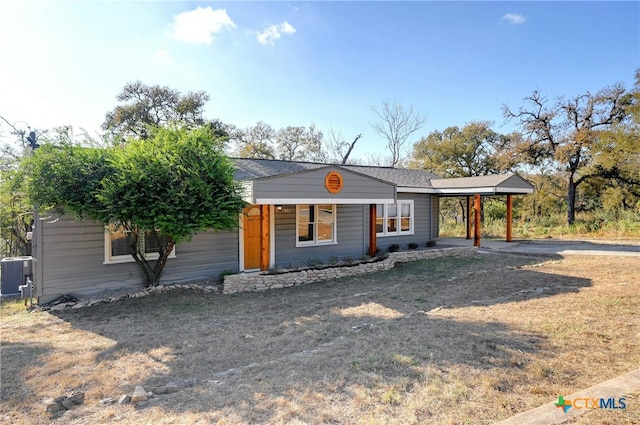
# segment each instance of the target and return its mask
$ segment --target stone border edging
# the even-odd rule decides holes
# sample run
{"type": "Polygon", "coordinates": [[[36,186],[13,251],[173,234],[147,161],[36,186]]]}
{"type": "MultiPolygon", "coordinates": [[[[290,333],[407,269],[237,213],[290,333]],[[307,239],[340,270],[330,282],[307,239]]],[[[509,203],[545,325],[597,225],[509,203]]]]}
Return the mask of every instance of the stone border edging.
{"type": "Polygon", "coordinates": [[[240,292],[257,292],[274,289],[278,289],[312,283],[331,279],[355,276],[370,273],[386,271],[394,268],[396,263],[400,263],[444,257],[471,255],[477,251],[477,247],[455,247],[429,250],[409,251],[390,253],[388,258],[380,261],[365,263],[353,266],[342,266],[319,269],[311,269],[280,274],[256,273],[242,273],[224,276],[223,294],[230,294],[240,292]]]}
{"type": "Polygon", "coordinates": [[[478,248],[474,247],[452,247],[429,250],[419,250],[390,253],[388,258],[380,261],[371,262],[350,266],[339,266],[320,269],[310,269],[299,271],[279,274],[257,273],[242,273],[225,276],[222,292],[217,286],[189,283],[178,283],[147,288],[138,291],[104,298],[79,300],[72,302],[64,302],[52,306],[39,308],[45,311],[57,311],[69,309],[79,309],[105,303],[115,302],[128,298],[140,298],[155,293],[166,292],[177,289],[201,290],[205,293],[216,293],[231,294],[241,292],[255,292],[301,285],[337,278],[348,277],[390,270],[398,263],[409,262],[443,257],[466,256],[477,252],[478,248]]]}

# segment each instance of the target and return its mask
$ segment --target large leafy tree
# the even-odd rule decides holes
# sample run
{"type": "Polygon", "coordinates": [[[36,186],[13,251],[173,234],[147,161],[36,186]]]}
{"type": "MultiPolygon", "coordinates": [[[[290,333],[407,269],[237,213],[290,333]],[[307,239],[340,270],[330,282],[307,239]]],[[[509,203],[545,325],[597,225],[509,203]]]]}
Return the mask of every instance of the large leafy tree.
{"type": "Polygon", "coordinates": [[[275,159],[297,161],[327,162],[328,156],[323,145],[323,133],[312,124],[308,127],[302,126],[289,126],[276,130],[270,125],[260,121],[253,126],[245,129],[234,129],[231,133],[231,138],[235,148],[235,154],[244,158],[275,159]]]}
{"type": "Polygon", "coordinates": [[[26,130],[18,128],[4,117],[0,116],[0,257],[8,256],[25,255],[29,254],[28,249],[29,244],[26,238],[26,233],[29,229],[28,223],[32,215],[30,206],[24,200],[20,193],[15,190],[15,183],[19,176],[15,174],[15,169],[22,155],[23,146],[19,146],[19,142],[24,142],[26,137],[26,130]]]}
{"type": "MultiPolygon", "coordinates": [[[[427,170],[443,177],[468,177],[486,175],[503,172],[512,167],[511,161],[501,153],[500,147],[505,141],[518,136],[517,134],[507,135],[501,135],[492,130],[490,122],[479,121],[465,124],[462,128],[455,126],[449,127],[442,131],[433,131],[426,137],[414,144],[412,157],[409,163],[410,167],[427,170]]],[[[441,210],[445,213],[449,211],[459,210],[464,222],[465,214],[465,206],[460,198],[444,198],[441,203],[441,210]]]]}
{"type": "Polygon", "coordinates": [[[231,133],[231,140],[235,146],[235,154],[243,158],[275,159],[276,155],[274,141],[276,132],[271,125],[260,121],[255,124],[257,125],[244,129],[235,128],[231,133]]]}
{"type": "Polygon", "coordinates": [[[132,255],[142,270],[145,287],[158,285],[168,257],[177,243],[191,239],[194,234],[208,229],[229,230],[237,226],[237,218],[244,205],[238,184],[233,177],[233,164],[223,155],[224,139],[218,138],[209,127],[189,128],[170,126],[153,130],[149,138],[133,140],[123,146],[106,148],[87,148],[70,145],[44,146],[25,162],[29,174],[28,191],[32,200],[43,207],[68,209],[79,217],[90,218],[104,224],[123,228],[134,236],[130,239],[132,255]],[[154,261],[148,260],[138,241],[150,234],[157,235],[158,259],[154,261]]]}
{"type": "Polygon", "coordinates": [[[509,145],[508,149],[525,163],[535,166],[542,164],[550,165],[566,176],[567,223],[572,224],[575,220],[575,213],[577,190],[581,184],[598,178],[614,179],[622,181],[629,178],[621,168],[616,165],[615,154],[624,151],[619,139],[610,136],[612,130],[621,126],[627,118],[634,101],[634,96],[619,84],[601,90],[594,94],[589,92],[570,98],[560,98],[555,101],[550,101],[537,90],[525,99],[525,105],[516,110],[504,106],[504,115],[507,120],[515,120],[521,128],[524,138],[509,145]]]}
{"type": "Polygon", "coordinates": [[[123,89],[117,96],[117,100],[122,103],[106,114],[105,120],[102,127],[115,142],[119,142],[133,138],[148,138],[152,128],[161,126],[176,122],[188,127],[194,127],[204,125],[206,121],[203,116],[204,107],[210,96],[205,91],[189,92],[184,95],[174,89],[157,85],[150,86],[139,81],[126,84],[123,89]]]}
{"type": "Polygon", "coordinates": [[[442,131],[435,131],[413,145],[413,153],[410,163],[411,167],[428,170],[444,177],[465,177],[487,175],[504,171],[514,165],[501,154],[500,147],[507,140],[518,136],[514,135],[503,136],[491,130],[489,122],[471,122],[460,128],[456,126],[449,127],[442,131]]]}
{"type": "Polygon", "coordinates": [[[316,128],[312,123],[308,128],[303,126],[288,126],[279,130],[276,135],[276,151],[279,159],[286,160],[297,161],[327,162],[327,156],[324,150],[322,142],[323,138],[323,133],[316,128]]]}

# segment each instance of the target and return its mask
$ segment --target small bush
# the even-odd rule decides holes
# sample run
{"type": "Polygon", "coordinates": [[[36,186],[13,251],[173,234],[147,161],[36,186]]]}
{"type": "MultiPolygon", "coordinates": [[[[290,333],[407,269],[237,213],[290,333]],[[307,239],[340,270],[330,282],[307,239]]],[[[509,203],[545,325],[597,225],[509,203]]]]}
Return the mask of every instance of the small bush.
{"type": "Polygon", "coordinates": [[[395,243],[393,244],[392,244],[387,248],[388,252],[393,253],[393,252],[397,252],[399,249],[399,244],[395,243]]]}
{"type": "Polygon", "coordinates": [[[310,259],[308,260],[307,261],[307,265],[311,267],[319,267],[323,265],[323,263],[321,260],[317,259],[310,259]]]}
{"type": "Polygon", "coordinates": [[[426,242],[426,247],[434,247],[436,244],[436,242],[432,240],[426,242]]]}
{"type": "Polygon", "coordinates": [[[417,249],[420,246],[417,243],[413,242],[412,242],[408,244],[408,249],[413,250],[417,249]]]}
{"type": "Polygon", "coordinates": [[[216,280],[217,283],[220,284],[224,283],[224,280],[225,276],[237,274],[238,273],[232,270],[224,270],[222,271],[221,271],[216,280]]]}

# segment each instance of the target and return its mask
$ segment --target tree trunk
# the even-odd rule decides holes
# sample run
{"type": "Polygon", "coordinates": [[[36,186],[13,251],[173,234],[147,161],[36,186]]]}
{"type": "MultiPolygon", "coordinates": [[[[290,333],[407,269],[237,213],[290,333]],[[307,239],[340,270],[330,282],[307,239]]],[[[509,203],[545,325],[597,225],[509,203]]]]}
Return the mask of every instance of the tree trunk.
{"type": "Polygon", "coordinates": [[[153,279],[152,286],[158,286],[159,284],[161,275],[166,263],[169,256],[174,249],[175,243],[172,238],[168,239],[166,247],[160,246],[159,257],[156,261],[153,271],[153,279]]]}
{"type": "MultiPolygon", "coordinates": [[[[466,223],[466,210],[465,205],[462,200],[461,198],[458,202],[459,205],[461,209],[462,215],[462,222],[463,224],[466,223]]],[[[456,225],[457,223],[457,217],[456,219],[456,225]]]]}
{"type": "Polygon", "coordinates": [[[567,221],[568,225],[572,225],[575,220],[575,204],[577,184],[575,182],[572,175],[570,175],[568,181],[567,204],[567,221]]]}
{"type": "Polygon", "coordinates": [[[125,225],[123,226],[130,231],[133,236],[130,244],[131,250],[131,254],[135,261],[142,270],[143,278],[143,284],[145,288],[153,286],[153,273],[147,261],[144,256],[144,252],[141,252],[139,248],[139,233],[138,229],[134,229],[125,225]]]}

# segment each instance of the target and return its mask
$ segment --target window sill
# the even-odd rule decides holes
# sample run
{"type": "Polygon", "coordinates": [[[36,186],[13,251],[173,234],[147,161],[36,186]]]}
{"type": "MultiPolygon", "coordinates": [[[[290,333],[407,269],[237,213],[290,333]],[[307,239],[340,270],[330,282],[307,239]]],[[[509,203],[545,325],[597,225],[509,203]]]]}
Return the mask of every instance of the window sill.
{"type": "Polygon", "coordinates": [[[409,236],[414,235],[414,232],[412,231],[410,232],[406,232],[387,234],[376,234],[376,237],[379,238],[391,237],[404,236],[409,236]]]}
{"type": "MultiPolygon", "coordinates": [[[[131,256],[121,256],[123,257],[118,257],[107,260],[104,261],[103,264],[116,264],[131,263],[135,263],[135,259],[131,256]]],[[[157,260],[159,256],[157,255],[150,255],[145,259],[153,261],[157,260]]],[[[173,251],[168,257],[168,259],[174,258],[178,258],[177,257],[173,251]]]]}
{"type": "Polygon", "coordinates": [[[330,241],[332,242],[311,243],[296,243],[295,247],[298,248],[310,247],[327,246],[331,245],[335,245],[339,244],[335,241],[330,241]]]}

